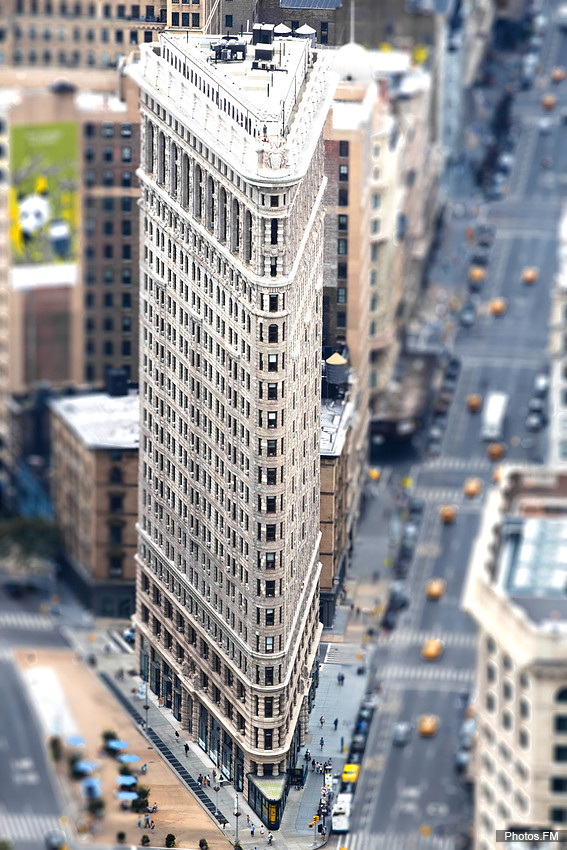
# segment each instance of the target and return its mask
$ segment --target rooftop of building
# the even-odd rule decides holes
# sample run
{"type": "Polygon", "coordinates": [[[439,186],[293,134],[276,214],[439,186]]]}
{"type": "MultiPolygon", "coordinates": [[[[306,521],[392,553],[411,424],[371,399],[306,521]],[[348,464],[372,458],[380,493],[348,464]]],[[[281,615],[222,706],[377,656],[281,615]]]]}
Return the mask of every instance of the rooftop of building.
{"type": "Polygon", "coordinates": [[[321,405],[321,435],[320,456],[325,457],[338,457],[342,452],[353,414],[354,405],[345,397],[323,399],[321,405]]]}
{"type": "Polygon", "coordinates": [[[567,632],[567,475],[540,470],[540,478],[532,471],[524,473],[515,470],[508,473],[505,486],[511,497],[501,528],[501,541],[494,579],[499,590],[526,613],[529,619],[542,630],[567,632]]]}
{"type": "Polygon", "coordinates": [[[311,38],[277,34],[273,25],[254,25],[252,34],[209,36],[171,30],[162,33],[158,43],[141,45],[139,58],[130,58],[125,71],[145,90],[162,102],[167,100],[168,106],[186,126],[237,168],[240,175],[281,180],[306,172],[319,138],[330,103],[336,77],[331,71],[331,51],[314,51],[311,38]]]}
{"type": "Polygon", "coordinates": [[[123,396],[111,396],[106,393],[76,395],[51,401],[50,406],[53,413],[90,449],[139,449],[139,396],[136,390],[123,396]]]}

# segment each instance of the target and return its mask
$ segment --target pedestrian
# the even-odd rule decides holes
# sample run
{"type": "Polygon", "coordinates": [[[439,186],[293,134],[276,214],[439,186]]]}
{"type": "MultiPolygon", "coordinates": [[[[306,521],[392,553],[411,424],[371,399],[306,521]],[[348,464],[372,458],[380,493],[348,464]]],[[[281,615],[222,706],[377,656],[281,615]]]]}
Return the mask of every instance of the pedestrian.
{"type": "Polygon", "coordinates": [[[268,845],[272,845],[273,837],[272,833],[270,832],[268,835],[268,845]]]}
{"type": "Polygon", "coordinates": [[[341,684],[341,673],[338,673],[337,676],[337,682],[340,687],[341,684]]]}
{"type": "Polygon", "coordinates": [[[316,763],[315,759],[313,758],[311,763],[312,771],[313,772],[315,771],[316,763]]]}
{"type": "Polygon", "coordinates": [[[249,828],[250,824],[250,817],[247,813],[246,817],[247,819],[247,825],[249,828]]]}
{"type": "Polygon", "coordinates": [[[179,733],[176,729],[175,733],[175,737],[177,738],[181,737],[179,735],[179,733]]]}
{"type": "Polygon", "coordinates": [[[334,722],[333,720],[334,730],[337,731],[338,723],[338,718],[335,718],[334,722]]]}
{"type": "Polygon", "coordinates": [[[155,824],[154,820],[151,820],[150,827],[151,830],[153,831],[155,828],[155,824]]]}
{"type": "Polygon", "coordinates": [[[142,826],[142,816],[140,815],[138,819],[138,828],[141,828],[142,826]]]}
{"type": "Polygon", "coordinates": [[[207,775],[206,780],[206,784],[209,788],[211,786],[211,782],[210,775],[207,775]]]}
{"type": "Polygon", "coordinates": [[[223,787],[224,777],[222,774],[219,777],[219,785],[221,789],[223,787]]]}
{"type": "Polygon", "coordinates": [[[260,828],[260,833],[263,837],[264,833],[264,825],[262,824],[260,828]]]}
{"type": "Polygon", "coordinates": [[[150,825],[150,819],[148,814],[145,815],[144,824],[144,828],[148,828],[150,825]]]}
{"type": "Polygon", "coordinates": [[[217,775],[216,770],[213,769],[212,774],[213,782],[216,782],[216,779],[217,775]]]}
{"type": "Polygon", "coordinates": [[[320,747],[322,751],[324,747],[324,738],[325,737],[321,736],[320,741],[320,747]]]}
{"type": "Polygon", "coordinates": [[[201,787],[203,780],[203,778],[201,774],[199,774],[197,781],[198,782],[198,786],[201,787]]]}
{"type": "Polygon", "coordinates": [[[322,729],[323,727],[325,722],[325,718],[324,715],[321,715],[320,720],[320,725],[322,729]]]}
{"type": "Polygon", "coordinates": [[[184,746],[186,758],[188,756],[189,748],[189,746],[187,742],[186,742],[184,746]]]}
{"type": "Polygon", "coordinates": [[[307,749],[306,754],[307,757],[307,761],[310,761],[311,759],[311,754],[309,749],[307,749]]]}
{"type": "Polygon", "coordinates": [[[254,824],[250,824],[250,827],[251,837],[254,837],[255,829],[255,828],[254,824]]]}
{"type": "Polygon", "coordinates": [[[144,764],[141,769],[141,773],[144,774],[148,773],[147,772],[147,764],[144,764]]]}

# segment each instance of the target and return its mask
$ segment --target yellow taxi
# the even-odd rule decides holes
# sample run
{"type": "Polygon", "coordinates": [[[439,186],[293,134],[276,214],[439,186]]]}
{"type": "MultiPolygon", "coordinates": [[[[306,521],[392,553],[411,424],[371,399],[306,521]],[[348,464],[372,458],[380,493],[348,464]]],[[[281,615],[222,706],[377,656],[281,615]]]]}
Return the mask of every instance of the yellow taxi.
{"type": "Polygon", "coordinates": [[[493,469],[492,476],[492,482],[495,484],[500,484],[502,480],[503,475],[503,471],[501,466],[497,466],[493,469]]]}
{"type": "Polygon", "coordinates": [[[499,460],[504,456],[506,449],[505,445],[502,443],[493,442],[488,444],[487,449],[487,457],[491,460],[499,460]]]}
{"type": "Polygon", "coordinates": [[[542,108],[546,111],[551,111],[555,109],[557,102],[556,98],[553,94],[547,93],[542,96],[541,102],[542,108]]]}
{"type": "Polygon", "coordinates": [[[485,280],[486,276],[486,269],[481,266],[472,266],[469,271],[468,277],[471,282],[481,282],[485,280]]]}
{"type": "Polygon", "coordinates": [[[472,413],[478,412],[482,409],[483,399],[481,395],[475,394],[470,394],[467,398],[466,402],[468,411],[472,413]]]}
{"type": "Polygon", "coordinates": [[[457,510],[456,506],[452,505],[441,505],[439,512],[439,517],[442,523],[447,524],[451,524],[455,522],[457,515],[457,510]]]}
{"type": "Polygon", "coordinates": [[[438,578],[432,578],[427,582],[426,589],[426,597],[429,599],[440,599],[444,595],[446,586],[446,582],[442,579],[438,578]]]}
{"type": "Polygon", "coordinates": [[[539,277],[539,269],[534,266],[528,266],[523,269],[522,274],[522,282],[529,285],[536,283],[539,277]]]}
{"type": "Polygon", "coordinates": [[[345,783],[356,783],[358,779],[360,770],[360,765],[356,764],[345,764],[342,774],[342,781],[345,783]]]}
{"type": "Polygon", "coordinates": [[[438,660],[442,655],[444,646],[442,641],[436,637],[425,641],[422,648],[421,653],[422,658],[426,660],[438,660]]]}
{"type": "Polygon", "coordinates": [[[464,495],[468,498],[473,498],[480,495],[482,491],[483,483],[481,479],[476,477],[466,478],[463,488],[464,495]]]}
{"type": "Polygon", "coordinates": [[[379,469],[375,468],[371,468],[368,472],[369,477],[374,481],[377,482],[380,480],[381,476],[381,472],[379,469]]]}
{"type": "Polygon", "coordinates": [[[489,306],[489,310],[492,316],[501,316],[505,314],[507,310],[508,305],[506,299],[502,297],[498,297],[491,300],[489,306]]]}
{"type": "Polygon", "coordinates": [[[561,82],[566,79],[567,73],[566,69],[562,66],[558,66],[553,68],[551,72],[550,77],[552,82],[557,83],[561,82]]]}
{"type": "Polygon", "coordinates": [[[424,737],[432,737],[437,733],[439,726],[439,718],[434,715],[421,715],[418,720],[417,725],[417,730],[420,735],[424,737]]]}

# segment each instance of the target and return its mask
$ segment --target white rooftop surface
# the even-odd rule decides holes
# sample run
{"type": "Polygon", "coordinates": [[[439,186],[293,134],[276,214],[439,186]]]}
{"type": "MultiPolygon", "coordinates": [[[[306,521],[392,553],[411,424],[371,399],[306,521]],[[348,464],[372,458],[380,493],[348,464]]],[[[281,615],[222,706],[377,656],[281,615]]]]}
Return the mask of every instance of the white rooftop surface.
{"type": "Polygon", "coordinates": [[[160,33],[159,43],[141,45],[140,60],[127,63],[126,71],[142,88],[168,106],[183,122],[229,161],[233,161],[241,174],[273,176],[277,179],[305,172],[320,134],[334,89],[336,75],[331,72],[332,51],[312,51],[309,39],[276,36],[271,44],[252,45],[251,36],[246,34],[236,40],[246,42],[246,59],[216,60],[210,45],[222,40],[222,36],[207,37],[174,31],[160,33]],[[272,46],[274,54],[270,60],[255,58],[257,49],[270,52],[272,46]],[[260,62],[260,67],[252,69],[252,62],[260,62]]]}
{"type": "Polygon", "coordinates": [[[82,111],[108,111],[118,113],[124,113],[128,110],[126,102],[113,95],[103,92],[77,92],[76,101],[77,108],[82,111]]]}
{"type": "Polygon", "coordinates": [[[320,456],[335,457],[340,455],[343,449],[354,408],[353,404],[342,399],[321,400],[321,435],[320,456]]]}
{"type": "Polygon", "coordinates": [[[72,396],[50,402],[51,409],[86,446],[93,449],[139,449],[139,397],[138,392],[118,397],[112,397],[104,393],[81,396],[72,396]]]}

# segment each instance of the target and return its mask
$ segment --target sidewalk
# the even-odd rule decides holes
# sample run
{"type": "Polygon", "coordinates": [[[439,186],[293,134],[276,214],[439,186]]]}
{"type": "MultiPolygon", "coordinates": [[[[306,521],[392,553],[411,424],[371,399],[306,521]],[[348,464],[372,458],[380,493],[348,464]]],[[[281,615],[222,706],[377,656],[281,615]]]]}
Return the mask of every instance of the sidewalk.
{"type": "MultiPolygon", "coordinates": [[[[152,788],[151,797],[157,799],[159,821],[178,836],[178,846],[196,848],[200,837],[207,837],[212,850],[228,847],[236,839],[235,788],[225,781],[216,796],[211,787],[199,787],[196,780],[199,774],[212,776],[215,766],[197,744],[189,741],[186,756],[183,729],[170,710],[160,706],[156,695],[148,690],[148,728],[144,729],[146,699],[139,696],[140,679],[134,654],[103,650],[108,646],[107,621],[97,621],[92,631],[69,631],[68,636],[74,640],[76,655],[82,658],[94,654],[96,661],[95,671],[73,660],[74,667],[105,689],[105,699],[96,698],[83,685],[80,696],[76,692],[77,683],[67,669],[64,690],[83,718],[82,700],[95,700],[98,740],[101,728],[115,728],[148,763],[148,783],[152,788]],[[123,679],[116,679],[117,670],[127,671],[123,679]],[[220,824],[226,819],[225,830],[220,824]]],[[[302,760],[307,748],[316,761],[332,760],[333,774],[341,774],[361,700],[369,688],[368,676],[373,648],[378,636],[380,614],[387,600],[390,573],[383,563],[388,553],[388,533],[391,514],[391,492],[385,480],[370,490],[358,530],[351,568],[346,580],[347,597],[337,610],[333,628],[324,631],[321,645],[319,683],[309,720],[306,744],[299,755],[302,760]],[[338,673],[344,674],[346,687],[338,685],[338,673]],[[320,723],[321,714],[326,718],[322,729],[320,723]],[[318,744],[322,735],[324,739],[323,750],[318,744]]],[[[308,827],[319,805],[323,777],[310,769],[303,789],[290,788],[280,830],[274,831],[273,846],[282,850],[304,850],[325,843],[308,827]]],[[[245,850],[261,849],[267,842],[268,828],[262,836],[260,820],[239,793],[238,836],[245,850]],[[255,836],[250,835],[249,822],[256,826],[255,836]]],[[[130,814],[133,824],[128,830],[127,842],[137,839],[136,818],[130,814]]],[[[165,827],[151,836],[153,846],[163,844],[165,827]]],[[[113,841],[116,835],[114,820],[110,829],[109,840],[113,841]]],[[[80,734],[91,733],[86,729],[79,725],[80,734]]],[[[61,669],[56,658],[50,661],[61,669]]],[[[100,833],[93,841],[102,841],[100,833]]]]}

